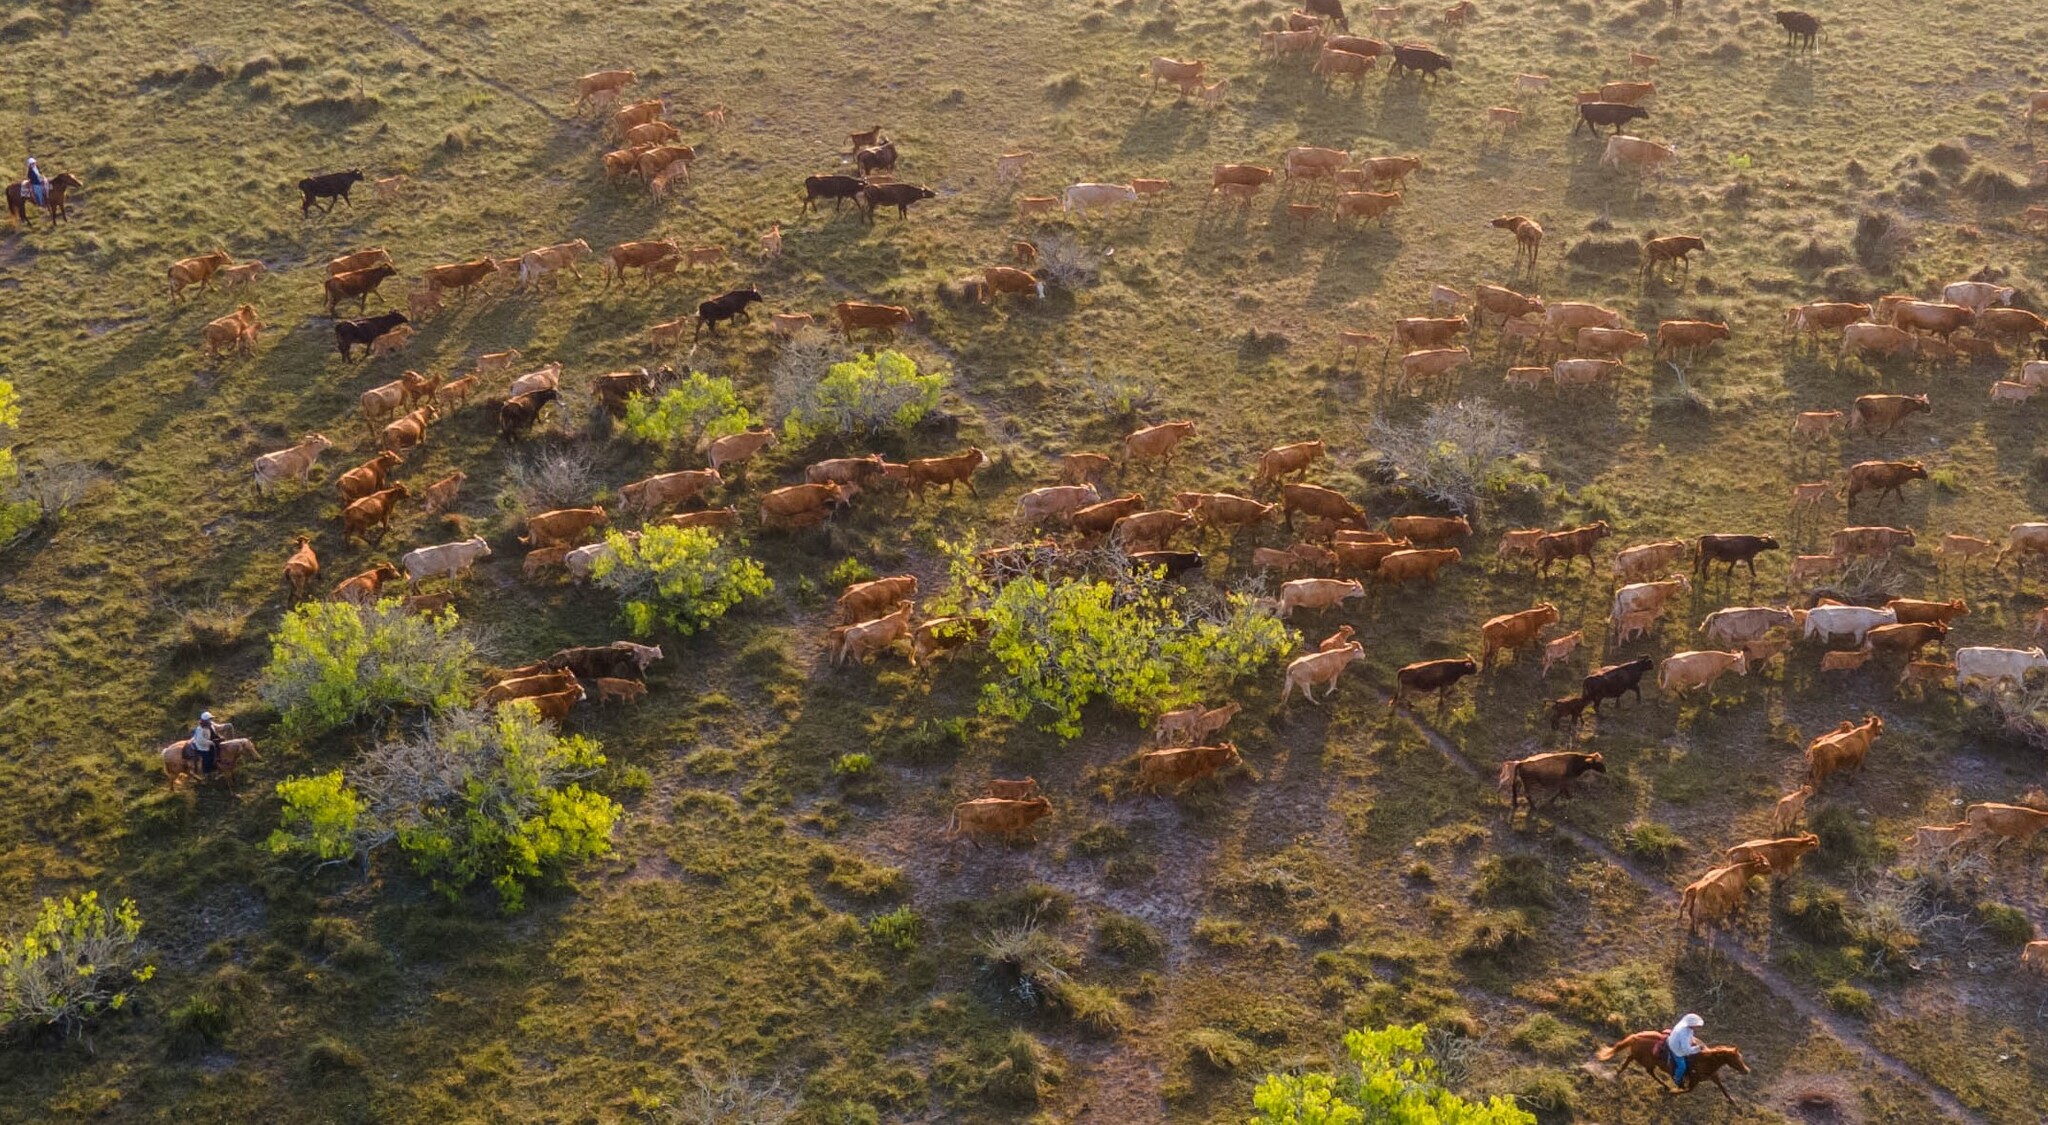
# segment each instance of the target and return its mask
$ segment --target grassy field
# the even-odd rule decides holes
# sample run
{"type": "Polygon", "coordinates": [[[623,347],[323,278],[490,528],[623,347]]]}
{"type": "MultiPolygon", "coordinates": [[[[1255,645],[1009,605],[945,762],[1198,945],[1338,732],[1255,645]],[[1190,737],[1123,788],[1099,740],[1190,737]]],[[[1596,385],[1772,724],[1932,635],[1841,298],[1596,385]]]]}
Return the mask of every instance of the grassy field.
{"type": "MultiPolygon", "coordinates": [[[[138,901],[160,975],[85,1042],[0,1045],[0,1121],[700,1121],[692,1097],[787,1094],[807,1121],[1236,1121],[1263,1072],[1329,1060],[1346,1027],[1429,1020],[1467,1090],[1518,1094],[1547,1121],[1821,1122],[2038,1121],[2048,1110],[2043,994],[1979,908],[2003,902],[2048,927],[2040,849],[1926,872],[1901,842],[1963,801],[2012,800],[2044,781],[2039,758],[1951,693],[1895,702],[1885,673],[1821,673],[1813,644],[1703,700],[1630,702],[1579,736],[1610,765],[1570,806],[1510,823],[1486,779],[1502,758],[1563,745],[1539,711],[1567,682],[1525,658],[1459,689],[1447,711],[1388,712],[1396,667],[1474,649],[1481,620],[1547,599],[1594,637],[1607,614],[1606,573],[1545,581],[1490,565],[1500,529],[1609,519],[1619,544],[1734,530],[1778,535],[1758,581],[1706,582],[1617,659],[1689,649],[1712,608],[1785,598],[1788,555],[1821,551],[1842,509],[1792,523],[1789,489],[1869,457],[1920,456],[1936,474],[1881,515],[1922,535],[1888,575],[1900,593],[1968,597],[1961,644],[2014,644],[2045,601],[2039,579],[1937,572],[1926,546],[1948,530],[1989,535],[2048,510],[2040,405],[1987,402],[1993,368],[1846,364],[1780,337],[1787,304],[1917,292],[1990,268],[2035,292],[2048,246],[2017,223],[2036,151],[2016,108],[2048,79],[2048,24],[1978,0],[1833,7],[1818,57],[1794,58],[1763,3],[1496,2],[1446,46],[1457,68],[1440,87],[1371,79],[1357,95],[1252,54],[1279,5],[919,0],[688,5],[371,0],[279,6],[70,0],[6,17],[5,120],[49,170],[83,177],[70,226],[0,235],[0,372],[22,392],[21,453],[89,463],[100,481],[63,520],[0,558],[0,929],[46,897],[92,888],[138,901]],[[954,373],[943,421],[880,449],[893,459],[987,449],[980,495],[915,506],[866,499],[824,532],[748,536],[779,592],[667,650],[639,707],[577,713],[615,763],[597,783],[626,805],[616,852],[506,919],[485,895],[450,906],[393,860],[364,877],[281,863],[260,848],[279,818],[273,782],[348,762],[371,731],[293,745],[257,730],[266,759],[239,790],[168,791],[154,756],[201,708],[251,714],[293,536],[311,534],[330,580],[470,527],[496,546],[459,603],[507,664],[622,634],[603,593],[520,581],[507,455],[484,408],[437,427],[403,479],[469,472],[457,519],[405,509],[377,550],[342,545],[330,479],[365,456],[355,396],[407,366],[454,375],[501,347],[566,364],[572,404],[534,444],[586,450],[607,488],[697,460],[585,433],[588,378],[653,360],[643,329],[750,280],[779,312],[875,298],[917,310],[905,349],[954,373]],[[940,576],[939,540],[1020,538],[1013,503],[1071,449],[1109,449],[1134,424],[1192,417],[1200,434],[1168,472],[1120,481],[1158,501],[1180,488],[1245,488],[1259,450],[1318,435],[1333,454],[1316,472],[1381,516],[1414,509],[1375,472],[1368,428],[1425,411],[1336,357],[1335,332],[1423,313],[1436,282],[1604,302],[1647,331],[1670,316],[1727,318],[1736,338],[1676,377],[1640,355],[1612,392],[1512,392],[1489,333],[1454,393],[1506,409],[1529,435],[1513,489],[1487,498],[1464,564],[1436,585],[1330,615],[1356,626],[1368,653],[1328,707],[1276,709],[1277,673],[1249,682],[1232,733],[1247,768],[1180,798],[1134,796],[1112,784],[1143,732],[1104,710],[1074,743],[973,717],[989,661],[971,652],[923,680],[895,661],[833,673],[816,658],[838,563],[940,576]],[[403,359],[342,366],[313,281],[335,253],[386,245],[402,270],[584,237],[595,247],[665,235],[730,247],[736,264],[626,294],[569,279],[557,296],[475,300],[428,323],[403,359]],[[1668,893],[1765,826],[1811,735],[1871,711],[1888,723],[1867,773],[1814,799],[1823,850],[1716,948],[1686,941],[1668,893]],[[1297,142],[1425,159],[1387,227],[1295,229],[1269,191],[1249,215],[1201,206],[1210,164],[1275,160],[1297,142]],[[679,202],[603,182],[596,125],[568,113],[575,74],[634,65],[703,154],[679,202]],[[1596,1045],[1694,1009],[1755,1071],[1678,1102],[1588,1067],[1596,1045]],[[1673,173],[1638,185],[1569,130],[1568,91],[1620,77],[1630,48],[1661,56],[1649,136],[1678,146],[1673,173]],[[875,121],[903,146],[900,176],[939,190],[906,221],[798,216],[795,185],[875,121]],[[989,1001],[976,960],[1028,918],[1062,946],[1097,1018],[1023,1017],[989,1001]],[[217,246],[271,268],[253,295],[270,329],[253,359],[204,362],[197,332],[233,298],[167,299],[164,267],[217,246]],[[1060,229],[1101,256],[1093,283],[989,310],[942,305],[934,287],[1060,229]],[[1176,187],[1143,213],[1031,227],[992,176],[997,153],[1036,150],[1024,192],[1158,175],[1176,187]],[[1059,808],[1034,847],[946,848],[944,812],[990,778],[1033,773],[1059,808]],[[1897,434],[1794,449],[1789,416],[1879,390],[1930,393],[1935,409],[1897,434]],[[293,182],[312,171],[355,166],[412,179],[404,200],[300,218],[293,182]],[[336,439],[311,488],[255,498],[248,459],[318,428],[336,439]],[[1204,59],[1233,85],[1218,112],[1147,93],[1137,69],[1158,54],[1204,59]],[[1630,239],[1697,232],[1711,248],[1684,288],[1639,278],[1630,239]],[[1535,278],[1510,275],[1502,212],[1535,216],[1550,234],[1535,278]],[[1506,139],[1483,124],[1524,70],[1557,78],[1506,139]],[[211,1041],[183,1034],[174,1012],[198,997],[230,1014],[211,1041]],[[920,921],[914,950],[893,949],[868,923],[906,907],[920,921]],[[786,253],[760,262],[758,236],[779,221],[786,253]],[[881,766],[847,778],[832,763],[859,749],[881,766]],[[1881,962],[1844,925],[1894,939],[1881,962]],[[1895,219],[1896,234],[1857,238],[1866,214],[1895,219]],[[723,131],[685,118],[722,101],[723,131]]],[[[689,365],[734,380],[763,414],[776,346],[760,323],[697,348],[689,365]]],[[[717,498],[742,506],[839,448],[782,445],[717,498]]],[[[1241,578],[1253,539],[1212,547],[1207,579],[1241,578]]]]}

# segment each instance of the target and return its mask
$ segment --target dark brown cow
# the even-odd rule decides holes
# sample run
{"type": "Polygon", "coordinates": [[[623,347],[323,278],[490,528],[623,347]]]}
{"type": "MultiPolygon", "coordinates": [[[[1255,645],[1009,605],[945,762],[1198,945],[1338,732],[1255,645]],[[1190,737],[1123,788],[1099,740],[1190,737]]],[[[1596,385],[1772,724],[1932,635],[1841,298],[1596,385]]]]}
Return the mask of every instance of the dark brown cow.
{"type": "Polygon", "coordinates": [[[1911,481],[1928,479],[1928,472],[1919,461],[1898,462],[1892,461],[1864,461],[1851,467],[1848,473],[1846,505],[1852,508],[1858,494],[1876,490],[1879,504],[1886,495],[1896,495],[1903,501],[1902,488],[1911,481]]]}
{"type": "Polygon", "coordinates": [[[383,281],[395,275],[397,271],[389,265],[381,264],[359,270],[351,271],[326,278],[324,288],[328,316],[335,316],[338,302],[348,299],[358,299],[360,309],[366,309],[368,295],[375,293],[383,281]]]}
{"type": "Polygon", "coordinates": [[[1535,755],[1528,758],[1504,762],[1499,773],[1498,785],[1510,793],[1510,816],[1524,797],[1533,811],[1537,789],[1554,790],[1547,804],[1570,799],[1572,782],[1588,772],[1606,773],[1601,753],[1555,752],[1535,755]]]}
{"type": "Polygon", "coordinates": [[[1696,544],[1695,575],[1706,576],[1712,563],[1724,561],[1727,565],[1725,575],[1731,576],[1736,565],[1746,565],[1753,580],[1756,576],[1753,559],[1761,552],[1780,549],[1780,545],[1774,537],[1743,534],[1711,534],[1700,536],[1696,544]]]}
{"type": "Polygon", "coordinates": [[[1468,657],[1417,662],[1401,668],[1397,674],[1397,690],[1390,703],[1390,708],[1400,706],[1411,692],[1437,692],[1440,711],[1445,707],[1449,690],[1466,676],[1476,674],[1479,670],[1477,662],[1468,657]]]}
{"type": "Polygon", "coordinates": [[[1592,556],[1596,542],[1613,534],[1606,521],[1601,520],[1564,531],[1545,534],[1536,541],[1537,570],[1540,577],[1546,577],[1551,564],[1559,559],[1564,559],[1569,575],[1574,560],[1583,557],[1587,559],[1590,573],[1592,566],[1592,556]]]}

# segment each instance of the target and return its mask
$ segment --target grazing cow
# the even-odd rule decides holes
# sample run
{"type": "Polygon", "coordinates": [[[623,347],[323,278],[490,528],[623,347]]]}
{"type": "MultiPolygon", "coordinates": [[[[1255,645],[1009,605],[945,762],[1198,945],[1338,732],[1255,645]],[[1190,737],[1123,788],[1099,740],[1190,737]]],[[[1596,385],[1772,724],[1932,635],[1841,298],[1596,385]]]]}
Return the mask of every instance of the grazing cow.
{"type": "Polygon", "coordinates": [[[1334,217],[1339,223],[1348,218],[1379,219],[1382,227],[1386,226],[1387,216],[1392,209],[1401,205],[1403,200],[1399,193],[1385,193],[1358,191],[1345,191],[1336,195],[1334,217]]]}
{"type": "Polygon", "coordinates": [[[1583,630],[1575,630],[1570,633],[1544,642],[1543,662],[1539,675],[1546,677],[1552,666],[1570,659],[1575,653],[1583,638],[1583,630]]]}
{"type": "Polygon", "coordinates": [[[1905,653],[1910,661],[1927,644],[1932,643],[1941,646],[1950,627],[1936,622],[1911,622],[1876,626],[1866,633],[1864,643],[1869,651],[1896,651],[1905,653]]]}
{"type": "Polygon", "coordinates": [[[1928,480],[1928,473],[1919,461],[1898,462],[1892,461],[1863,461],[1849,468],[1846,493],[1847,505],[1852,508],[1857,496],[1863,492],[1876,491],[1879,503],[1887,495],[1896,495],[1903,501],[1902,488],[1913,480],[1928,480]]]}
{"type": "Polygon", "coordinates": [[[487,542],[482,537],[473,537],[466,540],[415,549],[402,556],[400,562],[408,578],[408,589],[416,593],[421,582],[429,577],[444,576],[452,580],[461,578],[479,559],[490,557],[492,553],[487,542]]]}
{"type": "Polygon", "coordinates": [[[1045,295],[1045,286],[1043,281],[1027,271],[1010,267],[993,266],[983,268],[982,303],[988,303],[1002,293],[1034,294],[1041,300],[1045,295]]]}
{"type": "Polygon", "coordinates": [[[176,261],[167,269],[171,294],[174,300],[181,299],[182,290],[193,285],[198,285],[202,288],[212,288],[212,280],[217,273],[231,265],[233,259],[223,250],[217,249],[213,253],[176,261]]]}
{"type": "Polygon", "coordinates": [[[2048,657],[2040,647],[2021,649],[1993,647],[1965,647],[1957,650],[1955,656],[1956,674],[1955,687],[1960,691],[1973,682],[1988,682],[1994,687],[2007,681],[2024,688],[2027,673],[2037,670],[2048,670],[2048,657]]]}
{"type": "Polygon", "coordinates": [[[1283,707],[1297,687],[1311,704],[1319,703],[1313,690],[1315,686],[1326,685],[1324,700],[1334,691],[1338,677],[1349,664],[1364,658],[1362,645],[1355,641],[1334,648],[1294,658],[1285,670],[1283,692],[1280,702],[1283,707]]]}
{"type": "Polygon", "coordinates": [[[303,535],[296,538],[294,550],[284,565],[284,575],[292,590],[292,598],[294,602],[304,598],[310,585],[319,575],[319,565],[317,556],[311,547],[309,538],[303,535]]]}
{"type": "Polygon", "coordinates": [[[2048,811],[2024,806],[1996,803],[1970,804],[1965,810],[1965,822],[1968,826],[1967,836],[1972,839],[1998,837],[1993,849],[2002,848],[2007,841],[2017,841],[2024,849],[2036,835],[2048,828],[2048,811]]]}
{"type": "Polygon", "coordinates": [[[1680,917],[1688,921],[1689,933],[1696,934],[1701,923],[1712,925],[1732,916],[1742,908],[1750,879],[1770,872],[1769,862],[1760,858],[1712,869],[1698,880],[1684,888],[1681,896],[1680,917]]]}
{"type": "Polygon", "coordinates": [[[1794,45],[1802,52],[1817,52],[1817,38],[1820,32],[1820,24],[1817,18],[1806,12],[1794,10],[1774,11],[1775,21],[1786,31],[1788,45],[1794,45]]]}
{"type": "Polygon", "coordinates": [[[1431,48],[1419,45],[1397,44],[1392,47],[1393,62],[1389,77],[1400,78],[1410,71],[1436,82],[1440,81],[1440,72],[1453,69],[1453,60],[1431,48]]]}
{"type": "Polygon", "coordinates": [[[1589,357],[1623,360],[1631,351],[1648,343],[1648,335],[1625,329],[1589,327],[1579,330],[1576,341],[1579,351],[1589,357]]]}
{"type": "Polygon", "coordinates": [[[912,608],[910,600],[897,602],[893,611],[883,616],[833,628],[831,632],[831,643],[835,646],[832,661],[835,669],[851,658],[865,665],[875,656],[910,636],[909,618],[912,608]]]}
{"type": "Polygon", "coordinates": [[[760,509],[763,526],[799,528],[822,522],[829,514],[830,509],[845,503],[845,495],[838,482],[826,481],[785,487],[770,491],[762,497],[760,509]]]}
{"type": "Polygon", "coordinates": [[[1178,445],[1196,434],[1193,421],[1179,420],[1142,428],[1127,435],[1124,441],[1124,460],[1126,464],[1142,461],[1170,461],[1178,445]]]}
{"type": "Polygon", "coordinates": [[[724,436],[713,440],[707,447],[707,459],[712,471],[716,472],[729,465],[742,464],[757,454],[763,449],[774,445],[776,440],[772,430],[764,427],[724,436]]]}
{"type": "Polygon", "coordinates": [[[1746,652],[1739,651],[1694,651],[1677,653],[1665,659],[1659,671],[1658,684],[1660,691],[1679,696],[1694,688],[1705,687],[1711,696],[1713,686],[1719,677],[1732,669],[1737,675],[1746,675],[1749,667],[1746,652]]]}
{"type": "Polygon", "coordinates": [[[1637,701],[1641,703],[1640,686],[1641,678],[1655,666],[1651,657],[1644,656],[1623,664],[1604,666],[1587,675],[1582,682],[1581,697],[1590,704],[1597,715],[1601,703],[1608,699],[1619,701],[1623,695],[1633,693],[1637,701]]]}
{"type": "Polygon", "coordinates": [[[993,835],[1011,838],[1022,831],[1035,843],[1036,837],[1032,829],[1035,822],[1052,814],[1052,807],[1046,797],[1039,796],[1023,800],[1013,800],[997,798],[981,798],[955,804],[945,830],[945,839],[950,842],[963,836],[978,850],[978,837],[993,835]]]}
{"type": "Polygon", "coordinates": [[[871,181],[858,195],[857,200],[861,208],[863,221],[871,225],[877,207],[896,206],[899,212],[899,219],[907,219],[909,207],[920,201],[937,198],[937,192],[924,186],[898,183],[879,184],[871,181]]]}
{"type": "Polygon", "coordinates": [[[1849,771],[1860,773],[1874,739],[1884,731],[1884,720],[1872,714],[1861,725],[1843,721],[1834,730],[1816,737],[1805,750],[1808,772],[1806,783],[1817,791],[1826,778],[1838,772],[1849,771]]]}
{"type": "Polygon", "coordinates": [[[400,577],[400,571],[388,563],[381,563],[368,570],[345,579],[337,585],[330,595],[332,599],[362,606],[375,604],[384,583],[400,577]]]}
{"type": "Polygon", "coordinates": [[[1645,581],[1655,574],[1666,572],[1672,565],[1685,559],[1690,546],[1681,540],[1662,540],[1626,547],[1617,553],[1613,561],[1612,574],[1618,582],[1625,583],[1645,581]]]}
{"type": "Polygon", "coordinates": [[[1559,621],[1560,617],[1556,605],[1546,602],[1524,611],[1494,617],[1484,622],[1481,628],[1483,643],[1482,667],[1488,669],[1492,667],[1495,654],[1503,650],[1510,651],[1534,643],[1544,628],[1559,621]]]}
{"type": "Polygon", "coordinates": [[[554,275],[565,268],[581,281],[581,275],[575,264],[591,252],[587,240],[577,239],[572,241],[528,251],[520,256],[519,285],[521,289],[547,278],[552,286],[554,275]]]}
{"type": "Polygon", "coordinates": [[[1839,635],[1849,635],[1860,647],[1869,631],[1879,626],[1897,624],[1896,614],[1890,609],[1825,603],[1808,610],[1793,610],[1803,638],[1826,640],[1839,635]]]}
{"type": "Polygon", "coordinates": [[[1841,529],[1834,533],[1831,540],[1831,553],[1838,556],[1881,557],[1900,547],[1910,548],[1916,545],[1915,533],[1909,529],[1858,526],[1841,529]]]}
{"type": "Polygon", "coordinates": [[[1718,340],[1731,339],[1731,331],[1726,323],[1697,320],[1668,320],[1660,322],[1656,358],[1683,351],[1690,355],[1718,340]]]}
{"type": "Polygon", "coordinates": [[[1224,767],[1237,765],[1241,761],[1237,747],[1227,742],[1219,745],[1151,750],[1138,756],[1139,785],[1153,792],[1171,786],[1177,791],[1196,781],[1210,777],[1224,767]]]}
{"type": "Polygon", "coordinates": [[[1595,100],[1578,104],[1578,118],[1572,131],[1574,136],[1582,129],[1589,129],[1597,138],[1600,128],[1612,126],[1614,136],[1620,136],[1623,125],[1633,121],[1647,119],[1649,112],[1641,107],[1627,102],[1595,100]]]}
{"type": "Polygon", "coordinates": [[[1278,615],[1285,618],[1298,608],[1316,609],[1318,615],[1350,598],[1364,597],[1364,587],[1358,579],[1305,578],[1286,582],[1281,588],[1278,601],[1278,615]]]}
{"type": "Polygon", "coordinates": [[[1073,184],[1063,192],[1061,209],[1068,214],[1078,212],[1084,214],[1090,210],[1137,202],[1137,191],[1128,184],[1093,183],[1083,182],[1073,184]]]}
{"type": "Polygon", "coordinates": [[[609,515],[601,505],[588,508],[557,509],[530,516],[526,519],[527,534],[517,540],[522,544],[535,547],[575,545],[591,530],[609,525],[609,515]]]}
{"type": "Polygon", "coordinates": [[[1496,218],[1489,223],[1491,227],[1510,231],[1515,236],[1517,249],[1514,263],[1518,268],[1525,260],[1531,272],[1535,270],[1544,233],[1543,228],[1535,221],[1524,216],[1515,215],[1496,218]]]}
{"type": "Polygon", "coordinates": [[[311,470],[322,452],[333,444],[322,434],[312,433],[292,447],[258,456],[254,463],[254,478],[256,491],[263,496],[280,481],[289,477],[303,484],[307,482],[311,470]]]}
{"type": "Polygon", "coordinates": [[[336,320],[333,326],[338,351],[345,362],[351,361],[354,347],[368,347],[391,330],[408,323],[408,316],[394,311],[374,317],[336,320]]]}
{"type": "Polygon", "coordinates": [[[1739,564],[1747,567],[1753,581],[1756,577],[1754,559],[1758,554],[1781,548],[1775,537],[1743,534],[1710,534],[1701,536],[1696,542],[1695,575],[1705,577],[1713,563],[1722,562],[1728,564],[1723,576],[1731,577],[1735,566],[1739,564]]]}
{"type": "Polygon", "coordinates": [[[1548,790],[1552,793],[1545,805],[1553,805],[1560,800],[1570,800],[1573,782],[1587,773],[1606,773],[1601,753],[1554,752],[1534,755],[1527,758],[1502,762],[1497,785],[1510,795],[1510,817],[1524,798],[1533,812],[1538,790],[1548,790]]]}
{"type": "Polygon", "coordinates": [[[850,341],[855,331],[866,329],[878,330],[892,337],[898,325],[909,325],[913,320],[910,311],[903,307],[845,301],[833,305],[833,314],[846,338],[850,341]]]}
{"type": "Polygon", "coordinates": [[[560,399],[560,392],[553,388],[546,388],[508,398],[499,409],[500,440],[514,440],[531,428],[547,405],[560,399]]]}
{"type": "Polygon", "coordinates": [[[312,206],[319,200],[328,200],[323,212],[331,212],[335,199],[352,207],[350,192],[354,184],[361,182],[365,178],[360,169],[313,175],[300,180],[297,185],[302,194],[302,217],[308,215],[312,206]]]}
{"type": "MultiPolygon", "coordinates": [[[[1675,158],[1676,151],[1674,147],[1626,135],[1609,136],[1600,161],[1601,166],[1628,166],[1639,169],[1660,170],[1665,163],[1675,158]]],[[[1637,107],[1622,107],[1634,113],[1642,113],[1637,107]]],[[[1581,106],[1582,114],[1589,107],[1581,106]]]]}
{"type": "Polygon", "coordinates": [[[1547,533],[1537,539],[1535,546],[1538,576],[1547,577],[1551,564],[1560,559],[1565,561],[1567,575],[1571,572],[1573,561],[1581,557],[1586,558],[1591,569],[1593,551],[1596,543],[1612,534],[1611,527],[1603,520],[1564,531],[1547,533]]]}
{"type": "Polygon", "coordinates": [[[1419,662],[1405,666],[1397,672],[1397,690],[1390,703],[1390,709],[1402,705],[1411,692],[1436,692],[1440,711],[1447,705],[1448,692],[1463,678],[1478,673],[1479,665],[1468,656],[1419,662]]]}
{"type": "Polygon", "coordinates": [[[1709,614],[1699,628],[1711,642],[1726,645],[1735,645],[1758,639],[1775,628],[1793,628],[1798,622],[1792,610],[1780,607],[1753,606],[1724,608],[1709,614]]]}

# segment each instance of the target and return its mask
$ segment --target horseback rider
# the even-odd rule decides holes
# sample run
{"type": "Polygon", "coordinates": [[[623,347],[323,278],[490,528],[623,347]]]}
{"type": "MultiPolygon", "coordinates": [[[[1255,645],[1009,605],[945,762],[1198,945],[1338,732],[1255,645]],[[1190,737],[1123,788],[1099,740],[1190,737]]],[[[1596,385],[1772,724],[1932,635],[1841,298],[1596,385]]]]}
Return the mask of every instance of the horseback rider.
{"type": "Polygon", "coordinates": [[[40,169],[35,157],[29,156],[26,163],[27,177],[26,182],[31,196],[39,206],[47,206],[47,182],[40,169]]]}
{"type": "Polygon", "coordinates": [[[1703,1047],[1696,1041],[1694,1031],[1704,1025],[1702,1017],[1694,1013],[1686,1013],[1670,1030],[1666,1037],[1664,1046],[1672,1064],[1674,1086],[1682,1090],[1690,1058],[1700,1053],[1703,1047]]]}
{"type": "Polygon", "coordinates": [[[215,760],[222,739],[217,729],[214,718],[210,711],[203,711],[190,737],[191,745],[200,757],[202,772],[208,774],[215,772],[215,760]]]}

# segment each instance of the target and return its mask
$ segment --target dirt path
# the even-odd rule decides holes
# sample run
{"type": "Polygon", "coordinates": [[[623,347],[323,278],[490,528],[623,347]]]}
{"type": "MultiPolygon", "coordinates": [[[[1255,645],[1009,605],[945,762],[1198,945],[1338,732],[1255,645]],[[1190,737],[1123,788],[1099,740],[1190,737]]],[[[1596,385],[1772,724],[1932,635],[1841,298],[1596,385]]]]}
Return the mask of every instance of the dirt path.
{"type": "Polygon", "coordinates": [[[429,44],[403,24],[382,15],[370,7],[365,0],[330,0],[334,5],[375,23],[397,38],[438,61],[460,68],[464,74],[527,106],[556,124],[567,124],[570,120],[558,114],[530,96],[496,79],[478,72],[473,68],[429,44]]]}
{"type": "MultiPolygon", "coordinates": [[[[1825,1028],[1835,1039],[1856,1052],[1877,1069],[1921,1091],[1952,1120],[1988,1125],[1987,1120],[1968,1108],[1946,1090],[1935,1085],[1903,1061],[1881,1049],[1753,952],[1731,942],[1716,948],[1775,993],[1801,1015],[1825,1028]]],[[[1565,821],[1548,820],[1549,827],[1628,876],[1646,892],[1675,909],[1679,896],[1673,888],[1593,835],[1565,821]]],[[[1449,740],[1403,706],[1398,713],[1446,760],[1482,784],[1491,778],[1449,740]]]]}

